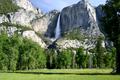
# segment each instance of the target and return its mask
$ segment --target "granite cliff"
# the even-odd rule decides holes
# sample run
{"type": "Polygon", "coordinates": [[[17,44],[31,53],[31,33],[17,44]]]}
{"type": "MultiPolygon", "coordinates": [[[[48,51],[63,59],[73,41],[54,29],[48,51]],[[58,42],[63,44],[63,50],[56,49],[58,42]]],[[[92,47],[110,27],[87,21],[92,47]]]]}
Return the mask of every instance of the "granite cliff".
{"type": "MultiPolygon", "coordinates": [[[[9,32],[14,33],[16,30],[20,32],[23,36],[31,39],[39,44],[43,47],[46,48],[44,47],[48,46],[45,42],[47,41],[43,39],[43,37],[49,41],[54,41],[56,40],[57,45],[62,48],[70,48],[71,46],[74,48],[79,48],[80,46],[84,46],[86,49],[95,47],[96,41],[98,36],[102,36],[104,37],[103,33],[102,33],[99,21],[101,17],[103,14],[101,10],[101,7],[93,7],[89,2],[89,0],[82,0],[77,3],[67,7],[63,8],[64,9],[60,12],[56,10],[51,11],[47,13],[44,13],[39,9],[33,6],[31,2],[28,0],[12,0],[14,4],[15,4],[20,7],[16,12],[12,12],[5,14],[0,15],[0,24],[1,30],[6,30],[7,32],[9,26],[9,31],[9,32]],[[69,38],[70,35],[77,36],[75,35],[71,34],[76,28],[77,30],[77,34],[78,35],[82,36],[77,38],[69,38]],[[54,39],[55,36],[57,32],[55,31],[59,31],[60,37],[57,38],[59,39],[54,39]],[[2,23],[6,23],[10,25],[7,27],[4,27],[7,29],[3,29],[4,26],[7,26],[2,23]],[[25,27],[23,28],[24,27],[16,27],[16,25],[20,25],[25,27]],[[57,25],[59,25],[59,28],[57,28],[57,25]],[[60,29],[61,30],[56,30],[56,29],[60,29]],[[22,29],[22,32],[19,31],[21,31],[22,29]],[[23,30],[24,28],[25,30],[23,30]],[[82,39],[79,39],[80,38],[82,39]]],[[[104,41],[103,42],[104,44],[104,41]]]]}

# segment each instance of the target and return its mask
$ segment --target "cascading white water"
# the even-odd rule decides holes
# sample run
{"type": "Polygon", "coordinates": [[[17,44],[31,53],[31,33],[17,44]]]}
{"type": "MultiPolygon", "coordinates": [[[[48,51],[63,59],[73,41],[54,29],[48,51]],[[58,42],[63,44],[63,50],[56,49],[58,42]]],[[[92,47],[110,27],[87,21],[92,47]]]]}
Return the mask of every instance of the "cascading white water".
{"type": "Polygon", "coordinates": [[[56,27],[55,32],[55,39],[56,39],[60,38],[61,34],[60,21],[60,13],[58,18],[56,27]]]}

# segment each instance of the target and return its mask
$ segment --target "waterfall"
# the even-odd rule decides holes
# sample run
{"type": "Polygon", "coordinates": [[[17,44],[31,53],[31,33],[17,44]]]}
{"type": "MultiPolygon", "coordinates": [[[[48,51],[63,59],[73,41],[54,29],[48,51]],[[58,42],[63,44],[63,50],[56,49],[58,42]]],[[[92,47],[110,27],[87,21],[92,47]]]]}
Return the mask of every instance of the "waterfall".
{"type": "Polygon", "coordinates": [[[60,23],[60,13],[58,18],[56,27],[55,32],[55,39],[56,39],[60,38],[61,34],[60,23]]]}

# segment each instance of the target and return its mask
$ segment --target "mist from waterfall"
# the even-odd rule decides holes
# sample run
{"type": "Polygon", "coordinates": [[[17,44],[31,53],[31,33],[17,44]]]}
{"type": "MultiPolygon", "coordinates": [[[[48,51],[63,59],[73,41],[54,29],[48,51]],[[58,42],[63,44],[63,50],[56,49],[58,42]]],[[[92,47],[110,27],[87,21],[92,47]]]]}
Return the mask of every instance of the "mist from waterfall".
{"type": "Polygon", "coordinates": [[[55,39],[58,40],[56,39],[60,38],[61,34],[60,21],[60,13],[58,18],[56,27],[55,32],[55,39]]]}

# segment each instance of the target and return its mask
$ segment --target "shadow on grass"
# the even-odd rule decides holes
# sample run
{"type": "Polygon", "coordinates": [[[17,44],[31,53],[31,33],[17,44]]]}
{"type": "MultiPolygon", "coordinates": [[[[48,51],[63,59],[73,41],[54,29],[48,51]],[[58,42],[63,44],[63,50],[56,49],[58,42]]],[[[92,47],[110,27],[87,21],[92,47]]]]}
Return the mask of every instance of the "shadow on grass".
{"type": "Polygon", "coordinates": [[[120,74],[112,73],[64,73],[52,72],[2,72],[5,73],[13,73],[26,74],[34,74],[39,75],[39,74],[52,75],[120,75],[120,74]]]}

